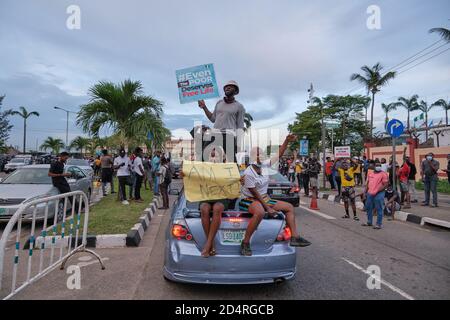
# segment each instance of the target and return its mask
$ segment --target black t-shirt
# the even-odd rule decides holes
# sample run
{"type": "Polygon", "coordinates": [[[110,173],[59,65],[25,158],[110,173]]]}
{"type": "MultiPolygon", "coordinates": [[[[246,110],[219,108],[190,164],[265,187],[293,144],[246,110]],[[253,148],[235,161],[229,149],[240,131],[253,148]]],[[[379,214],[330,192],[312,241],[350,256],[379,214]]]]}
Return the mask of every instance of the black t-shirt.
{"type": "MultiPolygon", "coordinates": [[[[49,172],[52,173],[56,174],[60,174],[64,173],[64,163],[63,163],[60,161],[54,161],[50,166],[49,172]]],[[[52,181],[53,185],[62,184],[67,184],[67,180],[62,176],[58,176],[60,177],[52,177],[52,181]]]]}
{"type": "Polygon", "coordinates": [[[400,198],[398,194],[399,193],[393,190],[389,190],[391,191],[386,190],[385,193],[385,198],[389,201],[395,194],[397,197],[395,201],[395,202],[400,203],[400,198]]]}
{"type": "Polygon", "coordinates": [[[408,179],[411,180],[415,180],[415,177],[417,173],[417,171],[416,167],[413,163],[409,162],[407,163],[410,167],[410,171],[408,179]]]}

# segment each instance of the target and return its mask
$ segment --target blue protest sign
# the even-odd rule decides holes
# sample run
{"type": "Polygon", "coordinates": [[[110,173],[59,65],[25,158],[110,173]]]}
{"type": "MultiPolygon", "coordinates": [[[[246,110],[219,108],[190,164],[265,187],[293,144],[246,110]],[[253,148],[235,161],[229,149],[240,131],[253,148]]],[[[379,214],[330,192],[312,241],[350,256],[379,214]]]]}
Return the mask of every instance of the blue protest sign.
{"type": "Polygon", "coordinates": [[[309,144],[308,140],[302,140],[304,139],[300,140],[300,144],[299,153],[300,156],[308,156],[309,154],[309,144]]]}
{"type": "Polygon", "coordinates": [[[400,136],[403,132],[404,130],[404,126],[402,122],[399,120],[397,119],[393,119],[389,121],[386,127],[386,130],[388,134],[395,138],[400,136]]]}
{"type": "Polygon", "coordinates": [[[203,99],[207,99],[214,98],[219,96],[219,92],[216,80],[213,64],[202,65],[178,70],[176,70],[176,73],[180,103],[188,103],[197,101],[203,99]]]}
{"type": "Polygon", "coordinates": [[[147,139],[149,140],[153,140],[153,136],[152,132],[149,131],[147,134],[147,139]]]}

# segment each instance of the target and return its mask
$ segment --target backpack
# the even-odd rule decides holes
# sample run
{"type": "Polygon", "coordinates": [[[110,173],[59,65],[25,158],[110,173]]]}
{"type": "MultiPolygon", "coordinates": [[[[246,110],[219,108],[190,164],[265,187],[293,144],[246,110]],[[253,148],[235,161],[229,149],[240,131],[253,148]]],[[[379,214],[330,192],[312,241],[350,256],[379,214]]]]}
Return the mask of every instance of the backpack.
{"type": "Polygon", "coordinates": [[[171,183],[172,179],[172,173],[170,169],[166,166],[165,166],[166,168],[166,172],[163,182],[164,185],[167,186],[171,183]]]}

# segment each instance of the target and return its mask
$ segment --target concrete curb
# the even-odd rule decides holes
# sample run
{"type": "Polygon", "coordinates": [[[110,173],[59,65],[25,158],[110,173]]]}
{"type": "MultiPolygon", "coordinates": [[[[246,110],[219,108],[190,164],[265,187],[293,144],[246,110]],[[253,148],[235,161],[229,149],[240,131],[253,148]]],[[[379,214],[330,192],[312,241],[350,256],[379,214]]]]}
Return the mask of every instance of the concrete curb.
{"type": "Polygon", "coordinates": [[[149,226],[151,220],[156,212],[160,202],[159,197],[155,196],[149,206],[149,207],[144,210],[143,215],[139,218],[139,222],[132,227],[126,236],[125,242],[126,246],[133,247],[137,247],[140,243],[143,238],[145,232],[149,226]]]}
{"type": "MultiPolygon", "coordinates": [[[[139,217],[139,221],[133,226],[127,234],[92,235],[88,235],[86,247],[93,248],[114,248],[130,246],[135,247],[139,246],[140,241],[142,240],[145,232],[148,228],[151,220],[156,212],[160,201],[158,197],[155,197],[150,204],[148,208],[144,209],[143,214],[139,217]]],[[[61,241],[62,237],[59,235],[55,237],[55,248],[60,248],[61,245],[68,248],[68,235],[65,236],[65,242],[61,241]]],[[[34,242],[33,249],[41,248],[44,241],[42,236],[37,236],[34,242]]],[[[50,248],[52,243],[52,235],[50,234],[45,237],[45,248],[50,248]]],[[[25,250],[30,248],[30,237],[24,244],[23,249],[25,250]]],[[[72,249],[75,245],[75,237],[72,235],[72,249]]],[[[81,243],[82,237],[79,235],[78,244],[79,246],[81,243]]]]}
{"type": "MultiPolygon", "coordinates": [[[[433,225],[441,227],[450,229],[450,222],[448,221],[436,219],[428,217],[423,217],[410,213],[402,211],[396,211],[394,215],[394,219],[397,220],[418,224],[422,226],[426,224],[433,225]]],[[[341,201],[339,196],[331,194],[321,193],[319,191],[319,198],[326,199],[331,202],[337,202],[343,205],[343,201],[341,201]]],[[[356,207],[361,210],[364,208],[364,204],[360,201],[356,201],[356,207]]]]}

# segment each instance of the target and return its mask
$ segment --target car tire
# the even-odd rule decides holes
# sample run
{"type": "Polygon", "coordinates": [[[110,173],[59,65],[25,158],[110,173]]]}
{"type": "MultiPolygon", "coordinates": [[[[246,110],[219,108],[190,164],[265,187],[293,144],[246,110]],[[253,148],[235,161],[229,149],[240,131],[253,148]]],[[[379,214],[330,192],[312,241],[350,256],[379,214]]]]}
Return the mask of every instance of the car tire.
{"type": "Polygon", "coordinates": [[[91,203],[92,191],[89,187],[87,195],[88,203],[89,205],[91,203]]]}
{"type": "Polygon", "coordinates": [[[171,283],[172,283],[176,282],[174,281],[171,279],[170,279],[164,275],[163,276],[164,280],[171,283]]]}

